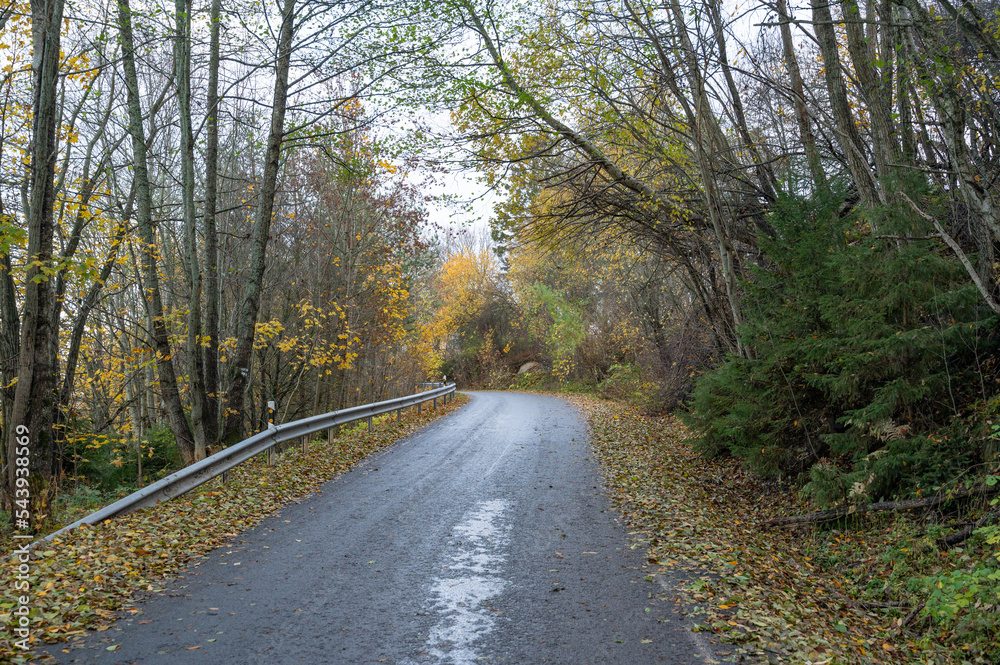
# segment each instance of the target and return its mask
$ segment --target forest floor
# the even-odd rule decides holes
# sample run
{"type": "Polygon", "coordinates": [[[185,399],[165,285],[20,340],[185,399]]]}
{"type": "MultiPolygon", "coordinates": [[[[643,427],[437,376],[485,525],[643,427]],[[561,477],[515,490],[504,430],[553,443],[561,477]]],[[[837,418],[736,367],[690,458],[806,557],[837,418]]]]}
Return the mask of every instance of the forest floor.
{"type": "Polygon", "coordinates": [[[767,527],[768,519],[811,511],[787,484],[761,481],[743,470],[738,460],[705,460],[691,450],[688,430],[674,417],[647,417],[635,408],[591,397],[571,396],[589,419],[593,446],[602,463],[611,498],[626,517],[635,537],[647,547],[650,564],[687,571],[695,582],[679,590],[681,598],[693,605],[700,618],[697,628],[733,645],[726,659],[819,664],[918,663],[994,663],[999,643],[997,604],[964,608],[957,621],[940,621],[925,610],[928,592],[942,580],[957,579],[970,566],[972,547],[940,550],[935,531],[917,516],[886,516],[864,522],[793,531],[767,527]]]}
{"type": "MultiPolygon", "coordinates": [[[[190,561],[235,538],[241,532],[252,527],[280,506],[303,499],[331,478],[346,471],[371,454],[388,447],[467,402],[468,398],[459,394],[454,401],[435,410],[426,407],[421,414],[411,409],[398,422],[390,416],[377,417],[371,432],[364,424],[342,430],[330,446],[325,440],[312,444],[305,455],[295,446],[277,457],[277,465],[268,468],[260,456],[234,469],[226,486],[215,480],[177,499],[94,526],[79,528],[35,549],[28,580],[33,598],[30,629],[32,649],[43,643],[57,643],[90,630],[105,631],[122,611],[128,612],[139,595],[160,590],[166,581],[185,569],[190,561]]],[[[32,651],[22,651],[13,646],[11,609],[15,606],[14,584],[18,561],[12,556],[5,565],[4,588],[10,591],[0,595],[0,619],[4,633],[0,643],[0,663],[34,663],[32,651]]],[[[0,537],[0,551],[13,552],[17,547],[9,533],[0,537]]]]}

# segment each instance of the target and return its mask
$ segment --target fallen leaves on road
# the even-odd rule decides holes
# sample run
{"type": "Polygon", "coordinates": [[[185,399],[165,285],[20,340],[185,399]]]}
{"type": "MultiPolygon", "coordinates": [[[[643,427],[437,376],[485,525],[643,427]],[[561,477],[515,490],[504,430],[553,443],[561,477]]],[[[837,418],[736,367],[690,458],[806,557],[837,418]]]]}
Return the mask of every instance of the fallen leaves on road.
{"type": "MultiPolygon", "coordinates": [[[[95,525],[76,529],[35,550],[28,581],[32,595],[30,622],[32,651],[41,644],[64,641],[89,629],[104,630],[139,592],[161,590],[165,581],[180,572],[193,559],[225,543],[283,505],[298,500],[315,491],[320,484],[349,469],[369,455],[386,447],[466,403],[469,398],[457,394],[455,400],[434,410],[425,407],[421,415],[410,409],[399,422],[390,416],[377,421],[370,433],[363,424],[342,432],[330,445],[326,440],[313,441],[305,455],[296,446],[278,456],[276,465],[268,468],[260,455],[231,471],[229,483],[223,486],[218,478],[187,494],[156,506],[95,525]]],[[[13,648],[12,640],[0,641],[0,662],[24,663],[32,661],[32,653],[13,648]]],[[[10,612],[15,600],[9,593],[0,599],[0,621],[9,631],[12,624],[10,612]]],[[[17,558],[6,561],[7,588],[12,590],[17,558]]],[[[9,537],[0,543],[4,551],[11,552],[15,547],[9,537]]]]}
{"type": "Polygon", "coordinates": [[[749,476],[735,460],[703,460],[684,442],[689,433],[675,418],[650,418],[622,405],[584,397],[571,398],[588,416],[593,447],[600,458],[612,499],[625,515],[634,534],[648,546],[648,557],[667,571],[684,569],[691,581],[681,590],[682,596],[698,607],[698,628],[736,645],[736,656],[763,657],[775,662],[849,664],[944,662],[921,657],[912,641],[895,628],[898,615],[888,616],[863,609],[844,595],[844,585],[836,576],[815,566],[791,535],[767,530],[763,525],[770,517],[801,512],[794,495],[749,476]]]}

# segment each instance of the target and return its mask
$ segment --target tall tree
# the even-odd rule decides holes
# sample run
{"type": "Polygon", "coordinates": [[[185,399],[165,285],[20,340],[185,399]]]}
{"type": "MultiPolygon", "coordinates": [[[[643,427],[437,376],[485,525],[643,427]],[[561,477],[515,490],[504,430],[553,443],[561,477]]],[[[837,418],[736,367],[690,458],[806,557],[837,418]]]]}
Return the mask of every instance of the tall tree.
{"type": "Polygon", "coordinates": [[[216,217],[218,204],[219,130],[219,114],[220,110],[219,83],[221,14],[221,0],[212,0],[211,11],[209,67],[208,71],[205,163],[205,182],[203,223],[204,245],[204,292],[205,298],[204,331],[207,341],[204,347],[204,383],[205,399],[204,430],[207,441],[213,444],[218,437],[219,423],[219,376],[218,371],[219,349],[219,298],[218,237],[216,217]]]}
{"type": "Polygon", "coordinates": [[[826,179],[812,126],[812,121],[807,105],[804,82],[801,73],[790,26],[791,20],[787,7],[786,0],[776,0],[783,55],[790,81],[791,95],[800,137],[804,150],[812,179],[816,187],[825,186],[826,179]]]}
{"type": "MultiPolygon", "coordinates": [[[[54,174],[58,155],[57,126],[59,121],[58,90],[60,43],[64,4],[62,0],[32,0],[33,86],[34,90],[32,143],[30,171],[30,203],[27,211],[28,253],[29,264],[25,277],[24,301],[21,314],[21,336],[18,377],[10,420],[7,424],[8,460],[13,460],[18,436],[26,431],[31,443],[32,499],[36,506],[34,518],[40,519],[39,510],[46,500],[42,492],[57,470],[52,428],[56,406],[55,381],[52,337],[57,336],[57,322],[51,320],[53,298],[54,174]]],[[[10,487],[14,487],[15,464],[9,463],[10,487]]]]}
{"type": "Polygon", "coordinates": [[[187,322],[187,358],[188,382],[191,404],[191,420],[190,425],[194,440],[193,456],[196,461],[206,457],[207,435],[205,424],[206,401],[201,336],[202,317],[201,311],[202,279],[198,248],[195,202],[194,157],[194,142],[192,124],[191,91],[191,0],[175,0],[175,13],[174,77],[177,91],[180,131],[181,187],[185,263],[187,271],[189,306],[187,322]]]}
{"type": "Polygon", "coordinates": [[[869,167],[863,144],[850,104],[839,53],[839,47],[833,19],[828,0],[811,0],[814,27],[822,56],[824,67],[824,74],[831,111],[833,115],[839,140],[862,204],[868,207],[876,204],[879,200],[876,184],[869,167]]]}
{"type": "Polygon", "coordinates": [[[119,0],[118,13],[118,25],[122,51],[122,60],[127,93],[129,132],[132,140],[134,177],[137,205],[136,210],[140,237],[144,280],[143,293],[149,327],[156,355],[156,364],[159,375],[161,395],[171,428],[184,461],[189,464],[195,460],[194,440],[183,410],[173,363],[173,357],[166,325],[159,282],[157,239],[155,225],[152,214],[152,198],[148,169],[147,150],[136,67],[131,11],[128,0],[119,0]]]}
{"type": "Polygon", "coordinates": [[[274,208],[288,94],[288,84],[295,19],[295,0],[285,0],[281,12],[282,19],[278,42],[272,109],[262,180],[257,188],[258,208],[251,235],[251,251],[248,275],[237,317],[237,345],[230,364],[230,385],[226,398],[226,419],[222,439],[226,446],[238,441],[243,420],[243,410],[264,277],[266,254],[274,208]]]}

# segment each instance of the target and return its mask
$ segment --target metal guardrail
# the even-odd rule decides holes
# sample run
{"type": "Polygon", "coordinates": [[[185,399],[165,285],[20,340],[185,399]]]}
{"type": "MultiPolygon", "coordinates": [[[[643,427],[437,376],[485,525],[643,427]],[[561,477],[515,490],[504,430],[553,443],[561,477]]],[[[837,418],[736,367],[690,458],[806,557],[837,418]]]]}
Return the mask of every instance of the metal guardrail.
{"type": "Polygon", "coordinates": [[[435,389],[400,398],[336,411],[279,425],[263,431],[149,485],[52,533],[36,542],[48,542],[61,533],[85,524],[93,524],[177,497],[203,484],[261,453],[271,451],[279,444],[352,422],[399,410],[431,401],[436,405],[439,398],[446,402],[453,398],[457,386],[453,383],[435,389]]]}

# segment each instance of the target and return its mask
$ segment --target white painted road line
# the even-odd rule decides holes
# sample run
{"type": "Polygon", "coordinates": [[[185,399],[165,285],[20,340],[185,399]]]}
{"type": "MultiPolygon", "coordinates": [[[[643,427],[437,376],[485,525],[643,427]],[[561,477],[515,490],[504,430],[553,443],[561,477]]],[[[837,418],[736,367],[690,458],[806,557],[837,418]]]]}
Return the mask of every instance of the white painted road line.
{"type": "Polygon", "coordinates": [[[486,602],[499,596],[508,584],[500,574],[504,561],[510,523],[504,517],[511,503],[501,500],[481,502],[475,511],[470,511],[454,529],[452,546],[459,548],[448,559],[446,568],[454,574],[436,578],[431,585],[431,611],[440,617],[428,634],[426,650],[436,663],[450,663],[454,665],[472,665],[479,662],[480,654],[475,650],[476,643],[492,631],[496,620],[486,602]]]}

